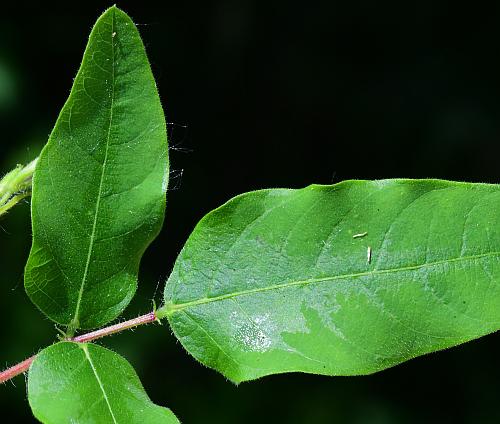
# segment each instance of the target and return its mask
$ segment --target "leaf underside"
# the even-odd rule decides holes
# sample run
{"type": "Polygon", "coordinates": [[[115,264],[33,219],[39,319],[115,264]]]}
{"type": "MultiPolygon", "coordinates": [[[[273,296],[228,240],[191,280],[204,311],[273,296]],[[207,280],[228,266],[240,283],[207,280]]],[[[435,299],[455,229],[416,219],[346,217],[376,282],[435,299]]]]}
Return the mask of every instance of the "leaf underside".
{"type": "Polygon", "coordinates": [[[500,188],[495,185],[457,183],[435,180],[383,180],[379,181],[349,181],[331,186],[312,186],[299,190],[264,190],[241,195],[209,214],[198,224],[178,258],[165,290],[165,305],[159,313],[167,315],[172,329],[185,348],[202,363],[219,371],[236,383],[270,374],[294,371],[331,375],[353,375],[373,373],[417,356],[458,344],[498,330],[500,321],[500,188]]]}
{"type": "Polygon", "coordinates": [[[47,144],[42,153],[34,175],[32,207],[33,243],[25,274],[25,288],[32,301],[51,319],[72,329],[97,327],[117,317],[130,301],[136,290],[139,262],[146,248],[159,232],[164,216],[168,171],[166,124],[156,87],[140,36],[130,17],[113,6],[101,16],[93,29],[74,85],[47,144]]]}
{"type": "Polygon", "coordinates": [[[133,368],[124,358],[109,350],[93,344],[79,344],[67,342],[61,342],[46,349],[38,354],[29,371],[28,388],[29,402],[35,417],[43,423],[56,424],[60,423],[137,424],[174,424],[179,422],[169,409],[154,405],[145,392],[133,368]]]}

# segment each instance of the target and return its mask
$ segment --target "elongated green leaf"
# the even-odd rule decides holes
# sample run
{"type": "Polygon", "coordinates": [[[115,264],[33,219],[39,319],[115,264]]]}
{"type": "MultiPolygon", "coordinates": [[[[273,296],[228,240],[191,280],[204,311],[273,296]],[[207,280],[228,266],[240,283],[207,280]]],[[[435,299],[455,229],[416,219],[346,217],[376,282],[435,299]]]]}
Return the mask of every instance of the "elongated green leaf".
{"type": "Polygon", "coordinates": [[[116,424],[158,424],[179,423],[171,410],[153,404],[145,392],[137,375],[132,367],[124,358],[109,350],[93,344],[79,344],[67,342],[61,342],[46,349],[38,354],[29,371],[28,388],[29,402],[36,418],[47,424],[71,423],[116,424]]]}
{"type": "Polygon", "coordinates": [[[55,322],[75,328],[92,328],[103,324],[120,314],[134,295],[140,258],[161,227],[164,214],[168,170],[166,126],[155,84],[139,34],[130,17],[113,6],[101,16],[92,31],[84,57],[69,98],[42,153],[34,175],[32,208],[33,244],[25,275],[25,286],[30,299],[55,322]]]}
{"type": "Polygon", "coordinates": [[[386,180],[382,181],[350,181],[331,186],[313,186],[300,190],[266,190],[241,195],[206,216],[197,226],[180,255],[166,286],[165,305],[158,313],[168,317],[173,330],[185,348],[202,363],[218,370],[236,383],[270,374],[295,371],[332,375],[349,375],[373,373],[419,355],[449,347],[498,330],[500,321],[500,187],[492,185],[456,183],[432,180],[386,180]]]}

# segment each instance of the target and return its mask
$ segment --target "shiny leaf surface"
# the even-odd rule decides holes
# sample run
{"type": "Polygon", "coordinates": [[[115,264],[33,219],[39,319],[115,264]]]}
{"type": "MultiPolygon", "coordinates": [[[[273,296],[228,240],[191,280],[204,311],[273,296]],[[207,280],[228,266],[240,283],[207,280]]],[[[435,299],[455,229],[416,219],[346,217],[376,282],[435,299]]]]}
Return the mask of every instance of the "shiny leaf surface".
{"type": "Polygon", "coordinates": [[[163,221],[168,174],[166,126],[156,87],[139,33],[130,18],[116,7],[111,7],[100,17],[91,33],[81,66],[68,99],[59,117],[48,142],[41,155],[34,175],[32,207],[33,243],[25,274],[25,288],[32,301],[51,319],[70,328],[93,328],[104,324],[119,315],[130,301],[136,290],[138,267],[143,252],[159,231],[163,221]]]}
{"type": "Polygon", "coordinates": [[[109,350],[93,344],[82,344],[62,342],[43,350],[31,365],[28,382],[28,397],[35,417],[45,424],[73,423],[114,424],[177,424],[178,420],[170,410],[153,404],[145,392],[133,368],[124,358],[109,350]]]}
{"type": "Polygon", "coordinates": [[[459,344],[497,330],[500,323],[500,190],[496,185],[456,183],[436,180],[385,180],[381,181],[349,181],[331,186],[313,186],[300,190],[265,190],[240,195],[209,214],[198,224],[178,258],[165,290],[165,305],[158,313],[168,318],[176,335],[186,349],[203,364],[216,369],[236,383],[270,374],[294,371],[331,375],[352,375],[373,373],[417,356],[459,344]]]}

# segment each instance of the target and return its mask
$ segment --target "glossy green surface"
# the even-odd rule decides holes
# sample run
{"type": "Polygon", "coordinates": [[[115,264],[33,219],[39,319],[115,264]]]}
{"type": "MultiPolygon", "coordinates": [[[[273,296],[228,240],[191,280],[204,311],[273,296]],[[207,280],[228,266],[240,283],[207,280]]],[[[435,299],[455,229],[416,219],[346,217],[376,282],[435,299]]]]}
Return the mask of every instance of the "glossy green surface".
{"type": "Polygon", "coordinates": [[[33,244],[25,275],[25,288],[32,301],[52,320],[74,329],[98,327],[113,319],[121,313],[135,293],[139,263],[143,252],[159,231],[163,221],[168,174],[166,126],[156,87],[139,33],[130,18],[116,7],[112,7],[101,16],[92,30],[82,63],[70,94],[38,163],[34,177],[32,206],[33,244]]]}
{"type": "Polygon", "coordinates": [[[297,371],[330,375],[352,375],[373,373],[419,355],[456,345],[497,330],[500,322],[500,188],[495,185],[457,183],[435,180],[384,180],[380,181],[348,181],[331,186],[311,186],[301,190],[264,190],[241,195],[209,214],[198,224],[178,258],[165,290],[165,305],[158,313],[167,316],[176,335],[186,349],[202,363],[219,371],[236,383],[270,374],[297,371]]]}
{"type": "Polygon", "coordinates": [[[89,423],[98,424],[142,424],[179,423],[171,410],[153,404],[145,392],[138,377],[132,367],[124,358],[109,350],[93,344],[80,344],[63,342],[52,346],[40,352],[29,370],[28,389],[28,398],[35,417],[45,424],[89,423]]]}

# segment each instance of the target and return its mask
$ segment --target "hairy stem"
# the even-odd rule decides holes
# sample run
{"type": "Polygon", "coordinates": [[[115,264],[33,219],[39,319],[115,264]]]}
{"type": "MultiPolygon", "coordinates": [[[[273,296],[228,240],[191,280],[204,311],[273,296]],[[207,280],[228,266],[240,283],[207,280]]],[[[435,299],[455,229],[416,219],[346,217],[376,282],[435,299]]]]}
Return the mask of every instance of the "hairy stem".
{"type": "Polygon", "coordinates": [[[0,373],[0,384],[5,382],[27,371],[31,365],[31,364],[35,358],[35,354],[33,356],[14,366],[9,368],[4,371],[0,373]]]}
{"type": "MultiPolygon", "coordinates": [[[[85,343],[129,329],[145,324],[151,323],[157,321],[158,319],[154,311],[147,314],[137,317],[133,319],[116,324],[88,333],[67,339],[64,340],[79,343],[85,343]]],[[[33,356],[14,366],[7,369],[0,373],[0,384],[5,382],[27,371],[36,357],[34,354],[33,356]]]]}
{"type": "Polygon", "coordinates": [[[21,200],[27,197],[31,194],[32,179],[38,158],[25,166],[19,165],[0,179],[0,216],[4,214],[21,200]]]}
{"type": "Polygon", "coordinates": [[[130,320],[107,327],[85,334],[71,338],[70,341],[82,343],[89,342],[107,336],[129,329],[136,327],[143,324],[151,323],[157,320],[155,312],[151,312],[149,313],[130,320]]]}

